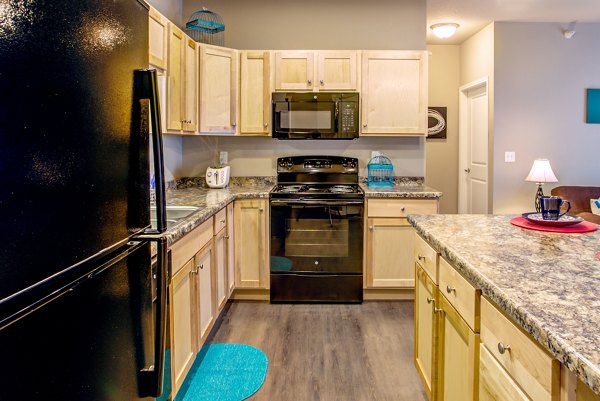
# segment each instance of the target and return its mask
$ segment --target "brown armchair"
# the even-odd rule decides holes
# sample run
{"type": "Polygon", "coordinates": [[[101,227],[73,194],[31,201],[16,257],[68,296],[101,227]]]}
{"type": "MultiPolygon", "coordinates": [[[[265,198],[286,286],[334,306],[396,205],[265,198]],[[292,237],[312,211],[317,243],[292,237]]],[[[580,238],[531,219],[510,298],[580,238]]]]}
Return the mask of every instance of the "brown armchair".
{"type": "Polygon", "coordinates": [[[581,217],[585,220],[600,225],[600,215],[591,214],[590,199],[596,199],[600,197],[600,187],[580,186],[560,186],[551,190],[551,195],[558,196],[570,202],[571,204],[571,209],[569,213],[581,217]]]}

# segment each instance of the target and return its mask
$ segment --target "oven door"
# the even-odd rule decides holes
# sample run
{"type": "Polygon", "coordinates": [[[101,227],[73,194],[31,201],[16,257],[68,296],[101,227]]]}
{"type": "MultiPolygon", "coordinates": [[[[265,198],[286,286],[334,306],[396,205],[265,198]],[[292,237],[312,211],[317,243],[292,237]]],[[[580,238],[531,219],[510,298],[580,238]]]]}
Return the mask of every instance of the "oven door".
{"type": "Polygon", "coordinates": [[[271,302],[350,302],[354,303],[362,302],[363,273],[363,200],[322,200],[271,200],[271,227],[270,290],[271,302]]]}

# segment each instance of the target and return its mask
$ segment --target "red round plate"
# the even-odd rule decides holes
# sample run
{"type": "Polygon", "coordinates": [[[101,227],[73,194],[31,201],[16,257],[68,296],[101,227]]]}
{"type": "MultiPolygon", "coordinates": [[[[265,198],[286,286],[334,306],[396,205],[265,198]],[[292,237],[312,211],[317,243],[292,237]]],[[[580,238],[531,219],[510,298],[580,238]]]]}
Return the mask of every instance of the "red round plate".
{"type": "Polygon", "coordinates": [[[554,227],[562,227],[577,224],[584,221],[584,219],[580,217],[568,214],[566,214],[560,217],[559,220],[544,220],[542,217],[542,213],[536,212],[522,214],[522,217],[532,223],[539,225],[554,227]]]}
{"type": "Polygon", "coordinates": [[[533,223],[522,217],[516,217],[510,220],[513,225],[527,229],[541,231],[553,232],[562,233],[584,233],[589,232],[596,231],[598,227],[597,225],[586,221],[576,224],[570,226],[562,227],[553,227],[540,225],[533,223]]]}

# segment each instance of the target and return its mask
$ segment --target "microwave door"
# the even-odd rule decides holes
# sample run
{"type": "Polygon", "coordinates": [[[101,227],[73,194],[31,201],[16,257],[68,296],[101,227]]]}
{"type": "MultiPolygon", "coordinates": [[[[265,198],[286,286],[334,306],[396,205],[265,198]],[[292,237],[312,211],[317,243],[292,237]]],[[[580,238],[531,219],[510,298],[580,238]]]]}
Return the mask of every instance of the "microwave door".
{"type": "Polygon", "coordinates": [[[331,136],[335,134],[336,130],[335,117],[335,103],[332,101],[294,101],[289,103],[289,111],[281,113],[281,128],[287,129],[291,137],[306,137],[310,138],[331,136]]]}

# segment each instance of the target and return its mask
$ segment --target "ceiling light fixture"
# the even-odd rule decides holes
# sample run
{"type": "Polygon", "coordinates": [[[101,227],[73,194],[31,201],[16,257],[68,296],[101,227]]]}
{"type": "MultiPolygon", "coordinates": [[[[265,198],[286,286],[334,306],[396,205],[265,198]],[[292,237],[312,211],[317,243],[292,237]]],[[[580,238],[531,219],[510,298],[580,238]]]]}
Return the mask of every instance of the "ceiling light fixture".
{"type": "Polygon", "coordinates": [[[435,35],[439,38],[443,39],[451,37],[456,31],[460,24],[454,23],[438,23],[430,26],[430,27],[435,35]]]}

